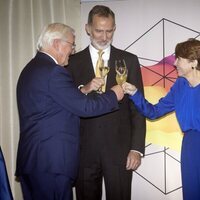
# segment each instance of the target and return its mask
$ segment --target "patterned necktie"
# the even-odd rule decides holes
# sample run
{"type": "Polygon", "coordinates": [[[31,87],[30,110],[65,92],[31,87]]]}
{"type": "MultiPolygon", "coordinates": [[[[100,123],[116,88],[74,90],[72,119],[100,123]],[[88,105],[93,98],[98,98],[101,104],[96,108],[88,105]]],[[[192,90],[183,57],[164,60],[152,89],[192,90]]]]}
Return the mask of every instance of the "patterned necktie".
{"type": "Polygon", "coordinates": [[[96,64],[96,77],[101,77],[100,71],[100,67],[104,65],[104,62],[102,58],[103,52],[104,54],[103,50],[99,50],[98,53],[99,56],[96,64]]]}

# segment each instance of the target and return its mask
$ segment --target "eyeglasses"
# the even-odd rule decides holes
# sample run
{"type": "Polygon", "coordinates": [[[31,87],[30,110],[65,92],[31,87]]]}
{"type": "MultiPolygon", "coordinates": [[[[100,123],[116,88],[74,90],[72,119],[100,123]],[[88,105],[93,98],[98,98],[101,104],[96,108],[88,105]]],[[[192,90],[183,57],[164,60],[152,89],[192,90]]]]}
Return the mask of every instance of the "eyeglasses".
{"type": "Polygon", "coordinates": [[[75,49],[76,45],[76,44],[70,42],[65,40],[62,40],[62,41],[67,43],[71,45],[72,49],[75,49]]]}

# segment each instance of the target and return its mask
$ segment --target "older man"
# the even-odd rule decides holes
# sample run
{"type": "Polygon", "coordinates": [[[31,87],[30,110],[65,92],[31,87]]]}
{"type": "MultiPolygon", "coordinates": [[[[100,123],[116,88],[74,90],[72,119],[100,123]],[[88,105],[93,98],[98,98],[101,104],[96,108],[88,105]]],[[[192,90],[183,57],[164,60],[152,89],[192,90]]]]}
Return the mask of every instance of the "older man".
{"type": "Polygon", "coordinates": [[[77,174],[77,170],[79,161],[79,116],[85,117],[89,117],[102,114],[106,112],[112,112],[118,109],[118,100],[123,99],[123,92],[121,87],[116,86],[103,95],[96,95],[92,97],[86,95],[80,92],[74,84],[70,75],[63,66],[68,64],[68,59],[74,48],[74,32],[72,28],[63,24],[57,23],[53,23],[44,28],[38,40],[38,51],[36,55],[24,68],[19,78],[17,86],[17,99],[20,122],[20,137],[17,158],[17,166],[16,175],[20,178],[24,200],[72,200],[72,186],[77,174]]]}

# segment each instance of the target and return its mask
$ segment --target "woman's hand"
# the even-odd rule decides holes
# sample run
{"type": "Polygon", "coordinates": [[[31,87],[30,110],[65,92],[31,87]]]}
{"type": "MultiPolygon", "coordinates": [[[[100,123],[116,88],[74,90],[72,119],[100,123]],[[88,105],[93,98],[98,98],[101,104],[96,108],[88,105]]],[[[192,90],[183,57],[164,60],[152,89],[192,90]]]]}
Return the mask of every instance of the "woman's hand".
{"type": "Polygon", "coordinates": [[[134,93],[135,95],[136,90],[137,92],[137,87],[136,89],[135,85],[133,85],[127,82],[125,82],[122,86],[123,90],[125,94],[128,94],[132,96],[134,93]]]}

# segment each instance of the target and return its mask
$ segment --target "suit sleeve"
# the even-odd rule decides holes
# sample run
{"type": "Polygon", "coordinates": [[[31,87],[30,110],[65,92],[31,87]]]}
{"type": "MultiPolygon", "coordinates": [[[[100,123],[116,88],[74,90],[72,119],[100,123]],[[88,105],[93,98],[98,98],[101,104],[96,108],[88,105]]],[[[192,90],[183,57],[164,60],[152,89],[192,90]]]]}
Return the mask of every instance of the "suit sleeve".
{"type": "MultiPolygon", "coordinates": [[[[132,129],[131,132],[132,136],[131,145],[131,150],[135,150],[140,152],[143,154],[144,154],[145,146],[146,126],[146,121],[144,116],[140,113],[138,111],[134,105],[133,102],[130,101],[131,115],[131,125],[132,129]]],[[[140,66],[137,56],[133,55],[131,59],[129,59],[129,64],[128,62],[127,66],[130,66],[128,70],[128,80],[126,80],[132,84],[136,85],[136,86],[141,93],[144,94],[144,92],[142,78],[140,66]]]]}
{"type": "Polygon", "coordinates": [[[78,90],[73,81],[69,73],[63,68],[59,66],[58,66],[53,71],[49,80],[49,91],[50,95],[56,103],[60,104],[63,108],[76,115],[82,117],[88,117],[100,115],[109,112],[113,112],[113,111],[118,109],[118,103],[117,98],[114,92],[112,91],[111,90],[101,95],[98,94],[93,96],[89,96],[85,95],[78,90]]]}

